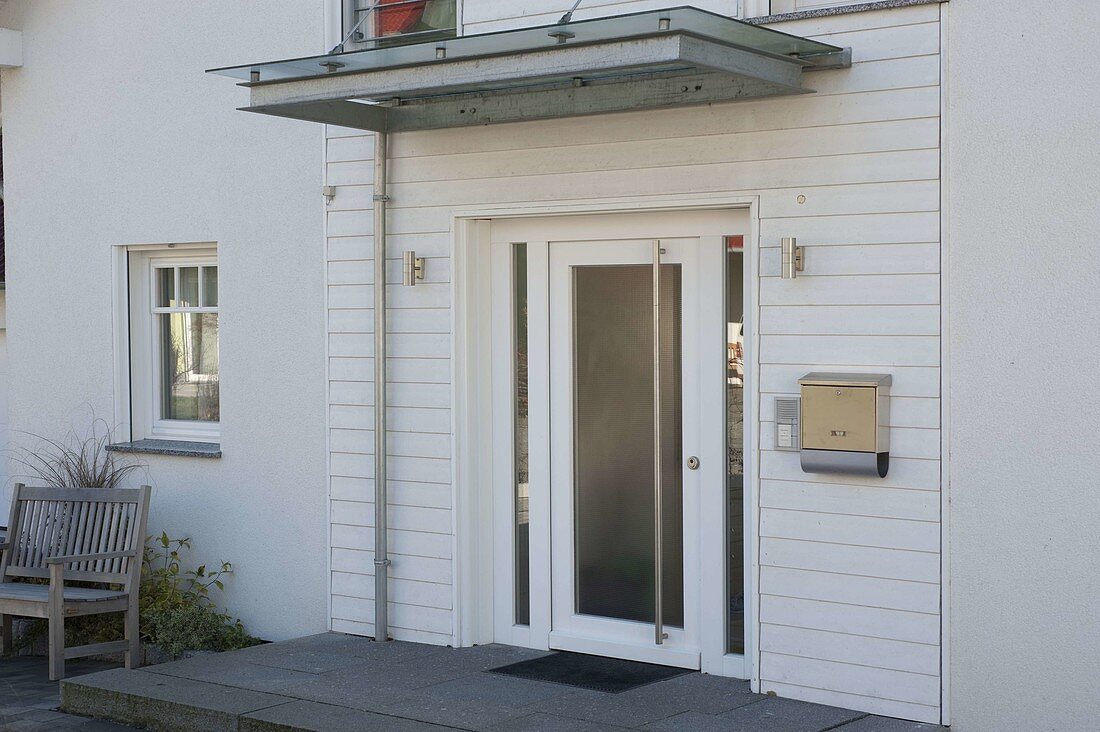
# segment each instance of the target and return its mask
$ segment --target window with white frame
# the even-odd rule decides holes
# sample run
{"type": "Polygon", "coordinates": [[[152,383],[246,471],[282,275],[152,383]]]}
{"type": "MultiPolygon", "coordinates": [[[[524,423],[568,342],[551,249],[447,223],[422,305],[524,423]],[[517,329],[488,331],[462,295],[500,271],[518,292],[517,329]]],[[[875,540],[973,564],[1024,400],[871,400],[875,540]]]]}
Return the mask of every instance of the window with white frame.
{"type": "Polygon", "coordinates": [[[129,421],[134,439],[157,439],[217,441],[220,435],[219,274],[216,248],[177,246],[155,248],[133,248],[126,252],[128,290],[129,340],[127,345],[129,405],[123,421],[129,421]]]}
{"type": "Polygon", "coordinates": [[[455,36],[457,27],[457,0],[342,0],[343,16],[342,37],[347,37],[346,50],[355,50],[382,45],[394,45],[447,38],[455,36]]]}

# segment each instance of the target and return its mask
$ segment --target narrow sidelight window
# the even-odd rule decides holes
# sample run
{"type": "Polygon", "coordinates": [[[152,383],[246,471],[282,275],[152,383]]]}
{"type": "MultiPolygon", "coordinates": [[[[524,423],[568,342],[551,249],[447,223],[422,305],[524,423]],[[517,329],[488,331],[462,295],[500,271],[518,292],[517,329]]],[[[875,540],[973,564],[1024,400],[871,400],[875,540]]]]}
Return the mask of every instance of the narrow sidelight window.
{"type": "Polygon", "coordinates": [[[744,346],[744,292],[743,287],[744,253],[742,236],[728,236],[726,240],[727,256],[726,268],[727,376],[726,392],[727,434],[727,469],[726,473],[728,510],[727,536],[728,594],[728,652],[742,654],[745,650],[745,546],[744,523],[746,513],[744,483],[744,397],[745,375],[744,346]]]}
{"type": "Polygon", "coordinates": [[[527,244],[514,244],[513,255],[513,301],[514,405],[514,480],[515,488],[514,499],[515,513],[514,534],[515,556],[515,624],[530,625],[530,619],[529,447],[528,428],[529,399],[528,390],[528,307],[527,284],[527,244]]]}

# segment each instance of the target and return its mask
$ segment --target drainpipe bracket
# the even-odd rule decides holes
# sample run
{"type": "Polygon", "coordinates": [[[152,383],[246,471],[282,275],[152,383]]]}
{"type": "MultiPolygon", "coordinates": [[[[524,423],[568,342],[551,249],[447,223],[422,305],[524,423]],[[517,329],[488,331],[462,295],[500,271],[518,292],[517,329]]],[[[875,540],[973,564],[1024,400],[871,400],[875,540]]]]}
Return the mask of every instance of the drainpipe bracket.
{"type": "Polygon", "coordinates": [[[372,197],[373,201],[378,202],[388,202],[391,200],[390,196],[383,194],[375,195],[372,197]]]}
{"type": "Polygon", "coordinates": [[[392,562],[390,559],[374,559],[374,565],[378,567],[387,567],[391,566],[392,562]]]}

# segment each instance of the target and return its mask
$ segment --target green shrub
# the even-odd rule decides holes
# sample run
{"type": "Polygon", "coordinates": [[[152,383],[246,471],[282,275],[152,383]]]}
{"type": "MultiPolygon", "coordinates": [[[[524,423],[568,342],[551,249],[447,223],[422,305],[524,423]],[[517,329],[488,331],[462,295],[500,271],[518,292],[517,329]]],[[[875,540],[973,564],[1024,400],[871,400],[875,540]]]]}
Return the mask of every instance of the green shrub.
{"type": "Polygon", "coordinates": [[[148,614],[144,632],[155,639],[156,644],[168,655],[176,657],[189,650],[225,651],[254,645],[259,641],[246,634],[239,620],[235,620],[209,606],[193,604],[183,604],[148,614]]]}
{"type": "Polygon", "coordinates": [[[163,532],[159,537],[150,537],[146,544],[142,572],[141,595],[141,630],[144,637],[174,657],[187,650],[226,651],[258,644],[260,640],[247,634],[239,620],[218,609],[210,595],[211,589],[224,590],[222,577],[233,572],[231,563],[222,562],[216,570],[210,571],[205,564],[190,570],[181,570],[181,550],[192,548],[189,539],[173,539],[163,532]]]}

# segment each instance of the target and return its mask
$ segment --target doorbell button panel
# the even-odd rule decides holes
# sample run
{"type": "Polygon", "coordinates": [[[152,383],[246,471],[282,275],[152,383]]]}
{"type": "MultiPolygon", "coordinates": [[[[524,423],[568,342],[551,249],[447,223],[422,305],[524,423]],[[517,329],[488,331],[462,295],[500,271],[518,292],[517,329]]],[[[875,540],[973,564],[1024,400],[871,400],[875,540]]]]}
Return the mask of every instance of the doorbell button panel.
{"type": "Polygon", "coordinates": [[[775,437],[774,444],[776,450],[785,451],[798,451],[800,447],[799,421],[800,407],[800,399],[795,397],[775,397],[775,437]]]}

